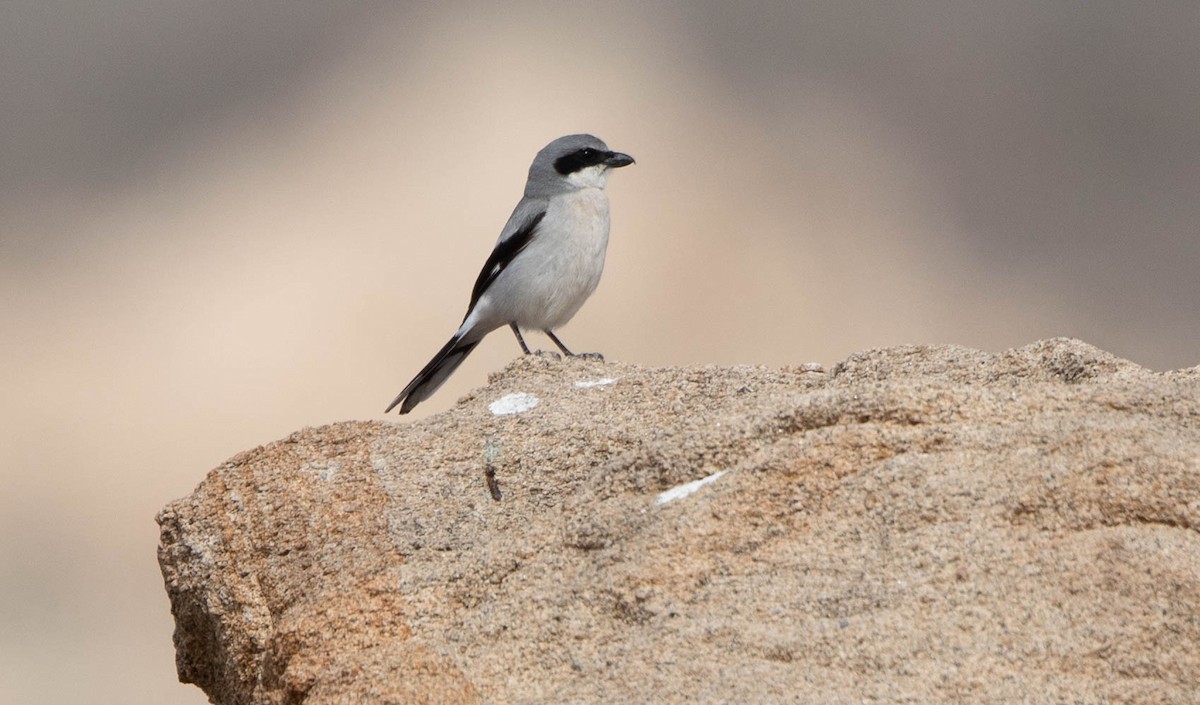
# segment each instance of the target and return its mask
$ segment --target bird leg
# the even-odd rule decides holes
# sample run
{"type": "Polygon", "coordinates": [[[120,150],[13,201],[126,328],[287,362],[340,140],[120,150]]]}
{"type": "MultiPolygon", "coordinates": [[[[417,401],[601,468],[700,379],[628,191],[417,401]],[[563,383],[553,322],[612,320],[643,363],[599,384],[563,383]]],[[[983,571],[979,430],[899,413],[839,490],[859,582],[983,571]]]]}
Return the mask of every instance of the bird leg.
{"type": "Polygon", "coordinates": [[[522,336],[516,323],[510,323],[510,327],[516,338],[524,354],[531,354],[530,350],[526,344],[522,336]]]}
{"type": "Polygon", "coordinates": [[[587,359],[603,360],[603,356],[599,353],[588,353],[576,354],[571,352],[554,334],[551,330],[548,329],[543,331],[558,348],[568,357],[577,357],[587,359]]]}

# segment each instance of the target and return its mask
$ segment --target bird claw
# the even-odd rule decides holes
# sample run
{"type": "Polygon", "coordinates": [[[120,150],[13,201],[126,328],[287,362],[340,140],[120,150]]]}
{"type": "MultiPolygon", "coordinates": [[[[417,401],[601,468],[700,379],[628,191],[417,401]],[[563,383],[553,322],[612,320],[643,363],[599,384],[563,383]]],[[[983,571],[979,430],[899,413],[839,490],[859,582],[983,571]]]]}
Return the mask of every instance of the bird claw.
{"type": "Polygon", "coordinates": [[[538,357],[549,357],[555,359],[560,359],[563,357],[560,353],[554,351],[540,350],[533,351],[531,354],[538,357]]]}
{"type": "Polygon", "coordinates": [[[597,352],[590,352],[586,353],[579,353],[572,356],[583,359],[600,361],[604,361],[604,358],[602,354],[597,352]]]}

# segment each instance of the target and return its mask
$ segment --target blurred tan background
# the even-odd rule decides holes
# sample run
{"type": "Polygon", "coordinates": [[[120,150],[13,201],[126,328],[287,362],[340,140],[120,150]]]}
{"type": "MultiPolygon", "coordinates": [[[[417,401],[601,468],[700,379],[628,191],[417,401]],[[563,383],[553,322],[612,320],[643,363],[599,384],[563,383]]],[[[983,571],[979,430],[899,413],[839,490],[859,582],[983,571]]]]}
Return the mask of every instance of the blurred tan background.
{"type": "MultiPolygon", "coordinates": [[[[589,130],[639,161],[609,181],[614,223],[605,280],[562,337],[572,347],[647,365],[833,362],[858,349],[902,343],[959,343],[995,351],[1055,335],[1075,336],[1159,371],[1200,363],[1200,11],[1194,3],[723,3],[455,4],[118,0],[28,1],[0,7],[0,371],[0,703],[202,703],[200,690],[175,683],[169,610],[155,559],[157,509],[188,492],[225,457],[307,425],[373,417],[444,342],[461,318],[475,276],[519,194],[531,156],[556,135],[589,130]]],[[[499,332],[414,417],[439,411],[519,353],[511,334],[499,332]]]]}

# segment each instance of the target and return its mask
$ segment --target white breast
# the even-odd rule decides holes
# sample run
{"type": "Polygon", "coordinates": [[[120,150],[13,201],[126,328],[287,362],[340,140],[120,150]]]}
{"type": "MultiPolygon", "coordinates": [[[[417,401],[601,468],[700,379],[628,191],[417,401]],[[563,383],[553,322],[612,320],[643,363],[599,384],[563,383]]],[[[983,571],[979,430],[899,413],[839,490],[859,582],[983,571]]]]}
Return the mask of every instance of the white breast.
{"type": "Polygon", "coordinates": [[[490,303],[496,316],[505,322],[514,321],[523,328],[538,330],[555,329],[571,319],[595,289],[602,273],[609,232],[609,208],[607,196],[598,188],[587,188],[554,196],[532,242],[497,279],[490,291],[490,303]]]}

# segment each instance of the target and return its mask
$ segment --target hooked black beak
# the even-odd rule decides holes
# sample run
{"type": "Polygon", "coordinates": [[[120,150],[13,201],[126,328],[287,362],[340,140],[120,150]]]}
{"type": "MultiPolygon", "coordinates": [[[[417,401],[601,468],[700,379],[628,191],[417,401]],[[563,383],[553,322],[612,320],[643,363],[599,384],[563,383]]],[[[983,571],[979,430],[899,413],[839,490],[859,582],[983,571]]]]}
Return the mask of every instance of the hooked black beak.
{"type": "Polygon", "coordinates": [[[618,152],[612,152],[604,161],[605,165],[611,168],[623,167],[635,163],[634,158],[626,154],[618,152]]]}

